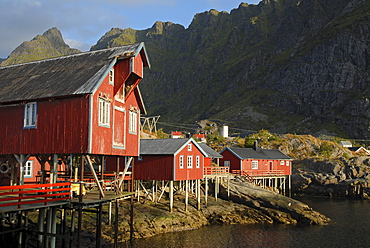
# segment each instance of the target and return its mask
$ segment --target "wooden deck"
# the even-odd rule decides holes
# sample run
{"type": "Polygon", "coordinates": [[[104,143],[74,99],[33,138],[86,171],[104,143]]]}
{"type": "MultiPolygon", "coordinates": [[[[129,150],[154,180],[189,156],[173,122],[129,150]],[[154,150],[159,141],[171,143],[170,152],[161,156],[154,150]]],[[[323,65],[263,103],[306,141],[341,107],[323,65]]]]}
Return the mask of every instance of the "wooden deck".
{"type": "Polygon", "coordinates": [[[122,193],[118,194],[117,195],[115,191],[105,191],[105,197],[101,198],[99,190],[93,190],[88,192],[87,191],[86,195],[82,196],[82,199],[78,196],[72,198],[71,201],[72,206],[70,207],[77,207],[82,206],[83,208],[88,207],[94,207],[99,205],[100,204],[104,204],[110,202],[112,202],[118,199],[126,199],[131,197],[135,195],[135,192],[120,192],[122,193]]]}

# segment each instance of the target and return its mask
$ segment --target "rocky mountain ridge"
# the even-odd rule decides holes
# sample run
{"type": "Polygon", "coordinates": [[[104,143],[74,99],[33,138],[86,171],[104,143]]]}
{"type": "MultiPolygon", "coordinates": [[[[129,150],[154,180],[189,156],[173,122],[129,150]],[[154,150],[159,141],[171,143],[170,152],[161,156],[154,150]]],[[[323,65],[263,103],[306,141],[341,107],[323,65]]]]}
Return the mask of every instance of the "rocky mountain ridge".
{"type": "Polygon", "coordinates": [[[162,122],[175,123],[191,123],[204,119],[216,120],[222,123],[226,123],[232,128],[251,130],[267,129],[279,133],[309,133],[314,134],[325,133],[356,138],[369,139],[370,114],[369,83],[370,55],[368,49],[370,41],[370,2],[363,0],[263,0],[257,5],[250,5],[243,3],[229,13],[212,10],[197,14],[188,28],[169,22],[157,22],[150,28],[143,30],[112,28],[90,49],[94,50],[144,41],[153,67],[146,71],[140,87],[150,116],[160,114],[162,122]]]}

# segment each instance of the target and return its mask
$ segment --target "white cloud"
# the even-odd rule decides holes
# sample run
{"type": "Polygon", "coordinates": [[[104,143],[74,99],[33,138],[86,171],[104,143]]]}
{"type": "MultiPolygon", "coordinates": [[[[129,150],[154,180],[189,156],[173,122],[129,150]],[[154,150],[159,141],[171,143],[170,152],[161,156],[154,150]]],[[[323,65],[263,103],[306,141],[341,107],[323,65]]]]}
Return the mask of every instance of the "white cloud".
{"type": "Polygon", "coordinates": [[[81,52],[89,51],[91,46],[92,46],[92,44],[88,44],[84,42],[71,39],[66,39],[68,38],[64,39],[66,44],[67,44],[71,47],[69,48],[73,48],[83,51],[81,52]]]}

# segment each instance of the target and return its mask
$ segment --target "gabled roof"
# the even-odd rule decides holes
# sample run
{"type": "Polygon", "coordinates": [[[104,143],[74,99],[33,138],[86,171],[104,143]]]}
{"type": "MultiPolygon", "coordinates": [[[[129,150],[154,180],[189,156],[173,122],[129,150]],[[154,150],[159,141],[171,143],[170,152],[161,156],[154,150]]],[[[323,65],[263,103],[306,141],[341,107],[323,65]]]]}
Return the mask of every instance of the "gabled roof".
{"type": "Polygon", "coordinates": [[[198,144],[203,150],[207,155],[207,157],[216,158],[223,158],[223,156],[214,150],[206,144],[204,143],[198,143],[198,144]]]}
{"type": "Polygon", "coordinates": [[[137,56],[140,52],[144,61],[144,66],[149,67],[150,65],[145,50],[144,43],[138,43],[136,44],[82,53],[66,56],[21,64],[2,67],[0,67],[0,103],[6,103],[35,100],[47,98],[53,98],[77,95],[91,94],[95,91],[117,60],[126,59],[137,56]]]}
{"type": "Polygon", "coordinates": [[[208,156],[207,155],[199,145],[198,143],[193,140],[195,139],[189,138],[179,138],[177,139],[141,139],[140,142],[140,155],[175,155],[191,142],[202,152],[204,156],[208,156]]]}
{"type": "Polygon", "coordinates": [[[230,147],[226,147],[222,152],[221,150],[221,155],[225,150],[229,150],[240,159],[278,159],[282,160],[291,159],[291,158],[283,153],[279,150],[273,149],[267,149],[257,148],[259,149],[249,148],[230,147]]]}

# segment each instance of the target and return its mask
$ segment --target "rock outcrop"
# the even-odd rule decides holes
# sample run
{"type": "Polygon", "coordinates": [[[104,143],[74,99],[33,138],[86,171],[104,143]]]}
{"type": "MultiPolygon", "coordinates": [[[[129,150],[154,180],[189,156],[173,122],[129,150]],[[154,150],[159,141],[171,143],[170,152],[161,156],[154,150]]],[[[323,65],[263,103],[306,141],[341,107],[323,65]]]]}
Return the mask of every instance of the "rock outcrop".
{"type": "Polygon", "coordinates": [[[370,198],[370,159],[367,155],[360,157],[354,157],[350,159],[341,158],[339,159],[326,160],[306,159],[295,163],[296,168],[292,177],[292,182],[293,192],[297,194],[302,194],[316,196],[339,197],[362,198],[370,198]]]}

